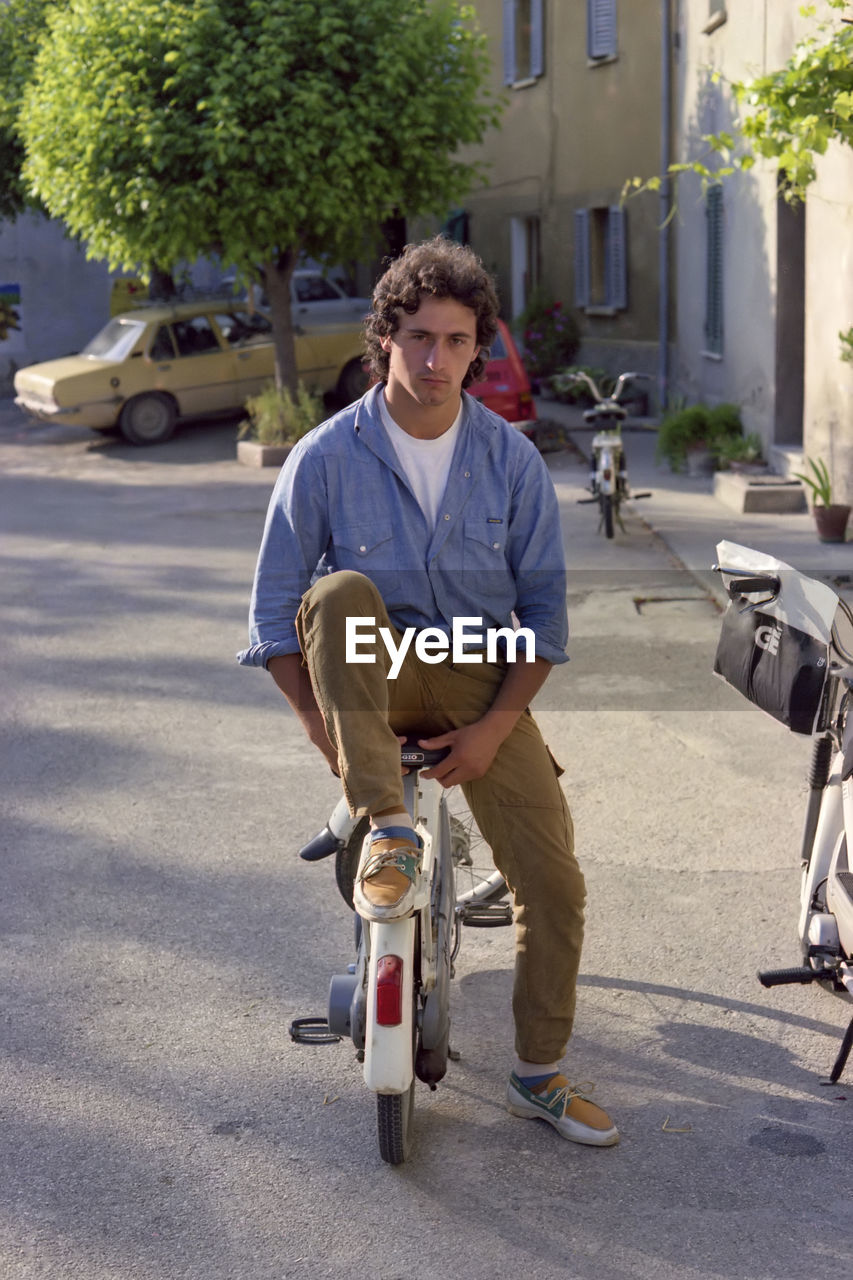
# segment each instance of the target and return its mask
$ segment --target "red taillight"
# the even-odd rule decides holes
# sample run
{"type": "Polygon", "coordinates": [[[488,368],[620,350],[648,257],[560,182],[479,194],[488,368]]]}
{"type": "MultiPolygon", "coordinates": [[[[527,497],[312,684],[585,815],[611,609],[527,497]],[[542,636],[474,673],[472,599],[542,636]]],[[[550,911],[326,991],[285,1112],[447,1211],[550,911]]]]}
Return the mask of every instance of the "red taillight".
{"type": "Polygon", "coordinates": [[[520,392],[518,398],[519,406],[523,417],[534,418],[535,412],[532,394],[527,392],[520,392]]]}
{"type": "Polygon", "coordinates": [[[385,955],[378,960],[376,975],[376,1023],[381,1026],[396,1026],[402,1022],[402,1006],[403,962],[402,958],[394,955],[385,955]]]}

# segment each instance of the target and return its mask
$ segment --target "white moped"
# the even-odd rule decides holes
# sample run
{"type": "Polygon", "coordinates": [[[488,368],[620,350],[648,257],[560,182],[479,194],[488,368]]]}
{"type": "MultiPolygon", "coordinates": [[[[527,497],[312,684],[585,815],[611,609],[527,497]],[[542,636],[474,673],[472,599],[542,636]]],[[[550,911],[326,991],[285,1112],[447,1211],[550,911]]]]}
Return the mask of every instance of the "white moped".
{"type": "MultiPolygon", "coordinates": [[[[759,972],[763,986],[821,983],[840,993],[853,996],[853,692],[853,612],[830,586],[804,575],[777,559],[727,541],[717,546],[718,565],[731,600],[725,615],[715,670],[745,696],[794,731],[812,735],[813,748],[801,849],[802,877],[797,933],[801,962],[797,967],[759,972]]],[[[834,1084],[841,1076],[853,1045],[852,1018],[829,1078],[834,1084]]]]}
{"type": "MultiPolygon", "coordinates": [[[[399,921],[376,923],[355,915],[356,958],[345,973],[331,977],[327,1019],[299,1019],[290,1028],[296,1040],[350,1039],[354,1044],[367,1087],[376,1094],[378,1143],[382,1160],[400,1165],[410,1155],[416,1078],[434,1089],[446,1073],[448,1060],[455,1056],[450,1047],[450,986],[463,925],[489,927],[513,923],[507,887],[456,788],[449,792],[436,781],[423,778],[420,771],[440,761],[448,751],[421,749],[414,734],[402,746],[404,802],[424,849],[413,912],[399,921]]],[[[334,854],[337,886],[348,905],[353,908],[353,883],[369,823],[352,819],[342,798],[319,835],[299,852],[309,862],[334,854]]]]}

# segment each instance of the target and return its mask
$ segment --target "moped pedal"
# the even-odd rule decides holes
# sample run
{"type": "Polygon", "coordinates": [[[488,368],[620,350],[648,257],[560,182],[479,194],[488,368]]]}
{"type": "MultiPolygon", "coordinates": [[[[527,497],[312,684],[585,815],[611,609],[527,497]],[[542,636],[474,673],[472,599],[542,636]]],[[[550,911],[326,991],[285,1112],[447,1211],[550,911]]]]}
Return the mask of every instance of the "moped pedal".
{"type": "Polygon", "coordinates": [[[510,925],[513,921],[513,912],[511,904],[507,902],[502,901],[493,903],[473,903],[467,904],[458,911],[462,924],[469,927],[489,928],[510,925]]]}
{"type": "Polygon", "coordinates": [[[331,1031],[327,1019],[323,1017],[303,1017],[292,1020],[288,1030],[292,1040],[302,1044],[314,1044],[337,1043],[343,1040],[341,1036],[331,1031]]]}

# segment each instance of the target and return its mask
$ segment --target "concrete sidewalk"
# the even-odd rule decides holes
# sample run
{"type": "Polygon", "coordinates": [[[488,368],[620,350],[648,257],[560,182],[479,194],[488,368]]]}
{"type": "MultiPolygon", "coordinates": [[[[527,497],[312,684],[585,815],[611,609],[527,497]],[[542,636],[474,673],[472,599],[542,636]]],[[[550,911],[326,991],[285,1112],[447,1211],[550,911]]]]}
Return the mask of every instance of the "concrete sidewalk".
{"type": "MultiPolygon", "coordinates": [[[[643,420],[623,427],[631,489],[637,492],[651,491],[652,497],[631,503],[633,510],[664,542],[689,571],[723,604],[727,600],[718,575],[710,570],[716,559],[715,546],[723,538],[775,556],[807,574],[825,580],[848,599],[853,599],[853,542],[834,544],[819,542],[811,513],[785,514],[735,513],[713,496],[713,477],[696,479],[671,472],[667,465],[656,462],[657,429],[653,420],[643,420]]],[[[588,457],[593,430],[584,423],[581,410],[552,400],[536,399],[539,419],[555,421],[566,431],[582,453],[588,457]]]]}

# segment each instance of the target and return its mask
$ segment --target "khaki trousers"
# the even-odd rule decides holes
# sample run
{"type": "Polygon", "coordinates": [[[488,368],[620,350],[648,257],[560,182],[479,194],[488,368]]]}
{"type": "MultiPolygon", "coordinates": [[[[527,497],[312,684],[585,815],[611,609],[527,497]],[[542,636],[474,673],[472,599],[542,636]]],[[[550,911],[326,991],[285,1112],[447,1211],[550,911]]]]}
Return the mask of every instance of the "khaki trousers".
{"type": "MultiPolygon", "coordinates": [[[[528,709],[502,745],[485,777],[462,786],[475,820],[513,894],[515,907],[516,957],[513,1003],[516,1054],[527,1063],[551,1064],[561,1059],[571,1033],[583,931],[584,881],[573,851],[573,827],[568,807],[557,778],[558,770],[528,709]]],[[[376,586],[363,575],[346,569],[320,578],[304,595],[296,623],[301,647],[330,740],[338,750],[344,791],[354,815],[404,807],[397,735],[417,730],[420,737],[431,736],[475,722],[488,710],[503,679],[506,667],[489,664],[422,663],[410,647],[396,680],[387,679],[392,662],[377,633],[376,662],[359,664],[345,662],[346,617],[375,618],[375,627],[388,627],[400,643],[376,586]]]]}

